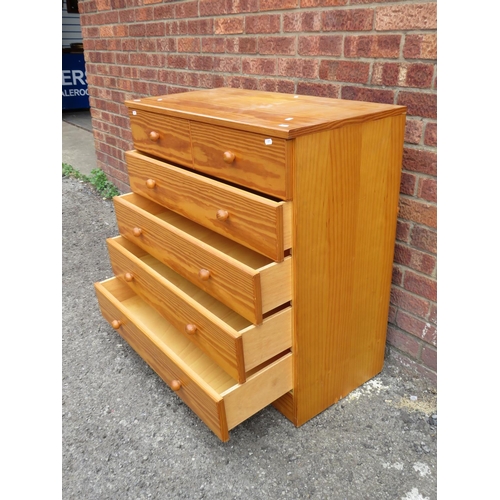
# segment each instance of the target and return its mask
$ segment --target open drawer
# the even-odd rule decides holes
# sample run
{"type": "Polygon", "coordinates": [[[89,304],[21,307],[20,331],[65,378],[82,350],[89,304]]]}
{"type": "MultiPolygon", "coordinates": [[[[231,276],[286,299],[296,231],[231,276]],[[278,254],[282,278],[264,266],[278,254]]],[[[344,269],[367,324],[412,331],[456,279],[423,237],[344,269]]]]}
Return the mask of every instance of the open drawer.
{"type": "Polygon", "coordinates": [[[260,324],[264,314],[291,300],[291,256],[287,256],[283,261],[279,263],[216,233],[154,202],[134,193],[130,193],[114,198],[117,222],[120,234],[140,247],[178,273],[253,323],[260,324]]]}
{"type": "Polygon", "coordinates": [[[285,251],[291,247],[292,202],[275,201],[264,197],[150,157],[135,151],[127,151],[125,155],[130,184],[132,191],[161,205],[183,216],[278,262],[283,260],[285,251]]]}
{"type": "Polygon", "coordinates": [[[292,354],[287,352],[270,360],[257,368],[251,373],[244,384],[239,384],[196,346],[181,334],[154,309],[145,302],[129,287],[117,278],[113,278],[94,285],[103,316],[129,344],[222,441],[229,440],[229,430],[245,420],[292,389],[292,354]]]}
{"type": "Polygon", "coordinates": [[[246,373],[276,355],[291,347],[292,341],[292,312],[290,306],[265,318],[261,325],[255,325],[209,295],[125,238],[119,236],[107,240],[109,256],[115,276],[124,281],[141,297],[165,317],[168,321],[214,360],[229,374],[242,384],[246,379],[246,373]]]}

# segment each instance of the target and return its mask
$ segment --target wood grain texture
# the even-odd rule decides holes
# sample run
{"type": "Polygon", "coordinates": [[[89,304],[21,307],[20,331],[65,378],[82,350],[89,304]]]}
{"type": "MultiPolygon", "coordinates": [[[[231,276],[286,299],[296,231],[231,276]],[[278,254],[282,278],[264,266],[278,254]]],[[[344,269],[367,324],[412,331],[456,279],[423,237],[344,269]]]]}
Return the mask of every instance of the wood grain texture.
{"type": "Polygon", "coordinates": [[[296,166],[294,188],[294,238],[293,245],[294,287],[293,308],[295,317],[293,350],[294,364],[293,417],[296,425],[301,425],[377,374],[383,364],[398,203],[405,115],[342,127],[298,138],[296,145],[296,166]]]}
{"type": "Polygon", "coordinates": [[[290,203],[278,202],[259,196],[146,156],[134,151],[127,151],[126,158],[130,185],[133,191],[210,229],[274,260],[279,262],[283,260],[285,250],[291,247],[291,210],[290,203]],[[228,212],[228,218],[222,221],[217,218],[217,212],[222,209],[228,212]],[[149,180],[153,181],[153,187],[148,187],[149,180]]]}
{"type": "Polygon", "coordinates": [[[188,166],[192,166],[192,157],[189,127],[189,121],[160,115],[146,111],[139,110],[130,114],[131,129],[134,145],[137,150],[188,166]],[[158,140],[151,141],[150,134],[154,130],[158,135],[158,140]]]}
{"type": "Polygon", "coordinates": [[[265,362],[272,357],[290,348],[292,344],[292,307],[287,308],[263,319],[262,325],[252,325],[245,329],[239,331],[243,339],[243,347],[245,363],[245,370],[249,371],[265,362]]]}
{"type": "Polygon", "coordinates": [[[155,310],[138,296],[133,293],[127,285],[116,278],[94,284],[103,317],[109,322],[118,319],[121,324],[117,331],[148,364],[222,441],[229,440],[228,430],[257,412],[279,397],[291,388],[292,380],[291,354],[287,354],[271,361],[249,377],[245,384],[238,384],[214,362],[181,334],[155,310]]]}
{"type": "Polygon", "coordinates": [[[231,429],[248,418],[251,415],[268,405],[291,389],[293,385],[292,368],[292,355],[288,353],[250,377],[245,384],[230,389],[222,394],[224,401],[228,428],[231,429]]]}
{"type": "Polygon", "coordinates": [[[122,235],[142,248],[175,271],[255,324],[261,324],[263,314],[277,306],[273,305],[268,309],[263,309],[263,295],[280,304],[287,302],[291,294],[289,287],[291,268],[286,259],[281,263],[277,263],[180,216],[151,201],[132,193],[114,198],[114,202],[119,230],[122,235]],[[261,287],[260,268],[265,268],[267,274],[275,269],[276,280],[281,279],[281,285],[273,281],[270,293],[261,287]],[[205,280],[199,278],[198,272],[203,269],[209,270],[209,278],[205,280]],[[134,228],[140,228],[139,237],[134,234],[134,228]]]}
{"type": "Polygon", "coordinates": [[[116,288],[120,288],[120,282],[114,278],[105,282],[95,284],[96,293],[103,316],[109,323],[118,317],[123,323],[118,332],[152,369],[169,385],[175,380],[179,380],[182,388],[176,393],[221,440],[226,442],[229,438],[222,397],[207,383],[208,373],[200,376],[172,351],[169,345],[170,338],[168,326],[162,325],[158,328],[160,322],[154,317],[153,310],[148,308],[146,304],[142,302],[142,314],[139,306],[134,314],[114,296],[116,288]],[[149,313],[156,321],[156,327],[152,329],[148,328],[141,319],[147,319],[149,313]],[[167,331],[166,339],[162,337],[162,332],[167,331]]]}
{"type": "Polygon", "coordinates": [[[292,298],[292,257],[288,255],[281,264],[272,263],[259,269],[260,282],[262,291],[261,299],[262,303],[262,310],[265,312],[272,310],[291,300],[292,298]]]}
{"type": "Polygon", "coordinates": [[[113,269],[118,278],[95,285],[102,313],[222,440],[229,440],[229,430],[270,402],[298,427],[380,372],[383,365],[398,205],[406,108],[401,106],[225,88],[197,91],[127,101],[136,148],[157,159],[134,152],[127,153],[132,189],[137,192],[114,198],[120,237],[109,241],[113,269]],[[178,165],[168,165],[157,158],[165,158],[178,165]],[[182,170],[180,164],[201,173],[182,170]]]}
{"type": "Polygon", "coordinates": [[[292,247],[293,225],[293,202],[290,201],[282,205],[283,213],[283,233],[284,249],[289,249],[292,247]]]}
{"type": "Polygon", "coordinates": [[[290,193],[289,171],[286,155],[287,148],[285,140],[247,132],[200,123],[191,122],[191,134],[193,157],[193,168],[202,172],[281,199],[289,199],[290,193]],[[229,152],[234,156],[234,160],[230,163],[225,162],[224,152],[229,152]]]}
{"type": "Polygon", "coordinates": [[[173,284],[168,278],[168,273],[164,276],[150,267],[139,257],[127,249],[122,243],[124,239],[117,240],[113,239],[108,240],[108,250],[113,271],[116,277],[123,280],[126,272],[130,273],[133,278],[127,283],[134,291],[138,295],[161,314],[182,334],[204,352],[236,380],[241,383],[245,381],[245,368],[243,356],[243,345],[241,336],[232,328],[200,305],[191,297],[173,284]],[[195,325],[196,329],[194,334],[186,333],[186,326],[190,324],[195,325]]]}
{"type": "Polygon", "coordinates": [[[121,236],[107,240],[110,259],[115,276],[124,281],[142,298],[153,307],[187,338],[204,352],[239,383],[246,382],[246,372],[257,366],[291,346],[292,315],[290,307],[265,319],[261,325],[255,326],[152,257],[141,249],[121,236]],[[197,328],[193,334],[186,332],[186,325],[193,325],[197,328]],[[131,281],[125,278],[126,272],[131,276],[131,281]]]}
{"type": "Polygon", "coordinates": [[[365,122],[390,116],[395,116],[405,112],[405,108],[401,106],[367,102],[270,92],[228,88],[207,89],[155,97],[150,97],[124,103],[131,110],[149,110],[164,116],[181,117],[196,122],[213,124],[235,129],[289,139],[307,134],[341,127],[348,124],[365,122]]]}
{"type": "Polygon", "coordinates": [[[292,422],[296,425],[297,420],[296,415],[296,407],[295,402],[293,396],[293,390],[288,392],[273,402],[272,405],[281,413],[292,422]]]}

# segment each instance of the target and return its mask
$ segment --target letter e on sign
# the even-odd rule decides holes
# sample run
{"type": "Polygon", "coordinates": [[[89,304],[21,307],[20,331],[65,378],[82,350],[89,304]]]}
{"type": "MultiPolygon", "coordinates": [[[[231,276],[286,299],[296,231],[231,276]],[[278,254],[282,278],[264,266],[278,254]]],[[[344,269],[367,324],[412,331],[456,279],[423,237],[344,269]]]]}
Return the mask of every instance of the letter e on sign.
{"type": "Polygon", "coordinates": [[[73,85],[72,78],[72,71],[70,70],[62,70],[62,85],[64,86],[69,85],[73,85]]]}

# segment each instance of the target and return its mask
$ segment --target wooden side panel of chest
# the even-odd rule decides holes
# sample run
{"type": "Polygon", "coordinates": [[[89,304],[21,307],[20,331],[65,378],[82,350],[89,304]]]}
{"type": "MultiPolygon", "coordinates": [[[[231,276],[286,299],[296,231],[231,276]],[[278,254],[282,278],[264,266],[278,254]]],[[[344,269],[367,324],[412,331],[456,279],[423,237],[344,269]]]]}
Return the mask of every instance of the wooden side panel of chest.
{"type": "Polygon", "coordinates": [[[405,115],[400,115],[303,136],[296,139],[296,156],[293,193],[294,207],[293,269],[294,354],[294,390],[276,401],[274,405],[296,425],[301,425],[379,373],[383,366],[399,194],[405,115]]]}

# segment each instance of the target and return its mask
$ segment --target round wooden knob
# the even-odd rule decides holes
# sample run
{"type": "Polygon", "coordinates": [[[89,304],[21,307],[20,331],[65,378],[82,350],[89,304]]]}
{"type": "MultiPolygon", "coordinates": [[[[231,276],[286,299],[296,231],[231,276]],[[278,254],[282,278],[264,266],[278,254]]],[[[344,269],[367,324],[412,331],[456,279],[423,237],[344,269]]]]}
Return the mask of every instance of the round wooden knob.
{"type": "Polygon", "coordinates": [[[199,278],[204,281],[208,280],[210,277],[210,271],[206,269],[200,269],[199,273],[198,274],[199,278]]]}
{"type": "Polygon", "coordinates": [[[151,131],[149,134],[149,136],[150,140],[154,142],[158,141],[159,137],[160,137],[159,133],[155,131],[151,131]]]}
{"type": "Polygon", "coordinates": [[[127,272],[124,276],[125,280],[125,281],[130,282],[133,280],[133,276],[132,274],[127,272]]]}
{"type": "Polygon", "coordinates": [[[120,322],[122,321],[117,320],[113,320],[111,324],[111,325],[115,330],[119,329],[122,323],[120,322]]]}
{"type": "Polygon", "coordinates": [[[177,380],[173,380],[170,385],[172,390],[175,391],[179,391],[181,387],[181,381],[177,380]]]}
{"type": "Polygon", "coordinates": [[[142,229],[141,229],[137,227],[134,227],[132,231],[134,236],[138,237],[139,236],[142,234],[142,229]]]}
{"type": "Polygon", "coordinates": [[[229,164],[234,162],[235,158],[235,154],[234,153],[230,151],[226,151],[225,153],[224,151],[223,158],[224,162],[229,163],[229,164]]]}
{"type": "Polygon", "coordinates": [[[154,188],[156,184],[155,180],[151,179],[149,179],[146,181],[146,185],[149,189],[153,189],[154,188]]]}
{"type": "Polygon", "coordinates": [[[186,333],[190,335],[194,335],[195,334],[197,330],[197,326],[193,324],[187,324],[185,327],[185,329],[186,333]]]}
{"type": "Polygon", "coordinates": [[[218,220],[223,221],[227,220],[229,216],[229,215],[228,211],[221,209],[217,211],[216,216],[218,220]]]}

